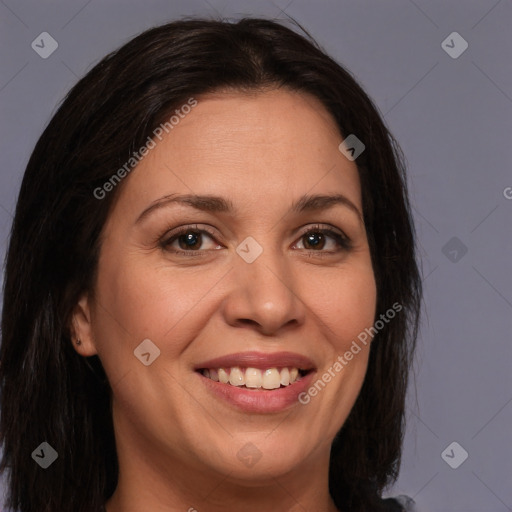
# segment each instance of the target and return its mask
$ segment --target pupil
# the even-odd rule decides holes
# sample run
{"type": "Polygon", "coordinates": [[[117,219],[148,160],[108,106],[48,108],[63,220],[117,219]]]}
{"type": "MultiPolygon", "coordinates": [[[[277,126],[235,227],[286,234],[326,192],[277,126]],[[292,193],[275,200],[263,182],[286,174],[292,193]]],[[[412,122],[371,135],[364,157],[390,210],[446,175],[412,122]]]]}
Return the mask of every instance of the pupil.
{"type": "Polygon", "coordinates": [[[322,233],[311,233],[306,236],[307,240],[307,244],[315,248],[319,247],[323,247],[323,242],[324,242],[322,233]]]}
{"type": "Polygon", "coordinates": [[[197,233],[190,232],[180,237],[180,244],[181,248],[187,249],[196,248],[195,246],[200,245],[200,235],[197,233]]]}

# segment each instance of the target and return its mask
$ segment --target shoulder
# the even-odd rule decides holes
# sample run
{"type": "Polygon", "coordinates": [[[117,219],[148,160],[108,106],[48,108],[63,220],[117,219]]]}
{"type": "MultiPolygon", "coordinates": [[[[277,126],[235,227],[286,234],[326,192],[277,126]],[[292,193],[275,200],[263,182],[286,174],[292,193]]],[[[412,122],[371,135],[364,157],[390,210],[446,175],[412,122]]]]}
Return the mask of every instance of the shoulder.
{"type": "Polygon", "coordinates": [[[398,496],[384,500],[384,501],[388,501],[395,504],[401,508],[395,509],[404,512],[419,512],[413,499],[405,495],[398,495],[398,496]]]}

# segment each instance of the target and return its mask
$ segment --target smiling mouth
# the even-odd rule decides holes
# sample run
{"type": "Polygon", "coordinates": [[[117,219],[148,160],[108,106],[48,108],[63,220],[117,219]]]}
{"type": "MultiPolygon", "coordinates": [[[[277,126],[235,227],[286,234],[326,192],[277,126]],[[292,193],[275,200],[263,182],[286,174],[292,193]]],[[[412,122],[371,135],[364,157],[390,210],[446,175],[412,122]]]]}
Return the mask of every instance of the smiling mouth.
{"type": "Polygon", "coordinates": [[[311,371],[294,367],[274,367],[266,369],[234,366],[227,368],[206,368],[198,369],[198,372],[205,377],[219,383],[244,389],[255,390],[273,390],[290,386],[299,381],[311,371]]]}

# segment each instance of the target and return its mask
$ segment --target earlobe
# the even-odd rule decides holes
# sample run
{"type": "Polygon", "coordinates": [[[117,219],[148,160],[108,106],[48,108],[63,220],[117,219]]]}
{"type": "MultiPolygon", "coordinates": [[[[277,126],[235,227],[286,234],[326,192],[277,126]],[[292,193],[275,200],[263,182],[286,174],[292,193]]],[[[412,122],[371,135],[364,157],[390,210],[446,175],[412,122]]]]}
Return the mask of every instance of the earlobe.
{"type": "Polygon", "coordinates": [[[80,355],[88,357],[97,354],[93,333],[92,324],[91,305],[90,298],[88,293],[84,293],[79,300],[74,309],[71,317],[70,334],[71,340],[74,348],[80,355]]]}

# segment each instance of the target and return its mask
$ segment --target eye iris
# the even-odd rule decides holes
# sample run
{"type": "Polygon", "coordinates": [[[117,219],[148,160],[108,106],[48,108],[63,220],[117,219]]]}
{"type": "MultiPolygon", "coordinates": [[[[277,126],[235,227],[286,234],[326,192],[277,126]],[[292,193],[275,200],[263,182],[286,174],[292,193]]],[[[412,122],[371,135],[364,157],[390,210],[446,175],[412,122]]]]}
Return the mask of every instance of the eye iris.
{"type": "Polygon", "coordinates": [[[306,245],[308,245],[315,249],[319,248],[322,249],[325,243],[325,238],[323,234],[318,232],[314,232],[316,233],[310,233],[305,236],[306,241],[306,245]]]}
{"type": "Polygon", "coordinates": [[[188,250],[198,248],[201,244],[201,233],[189,232],[179,237],[179,244],[182,249],[188,250]]]}

